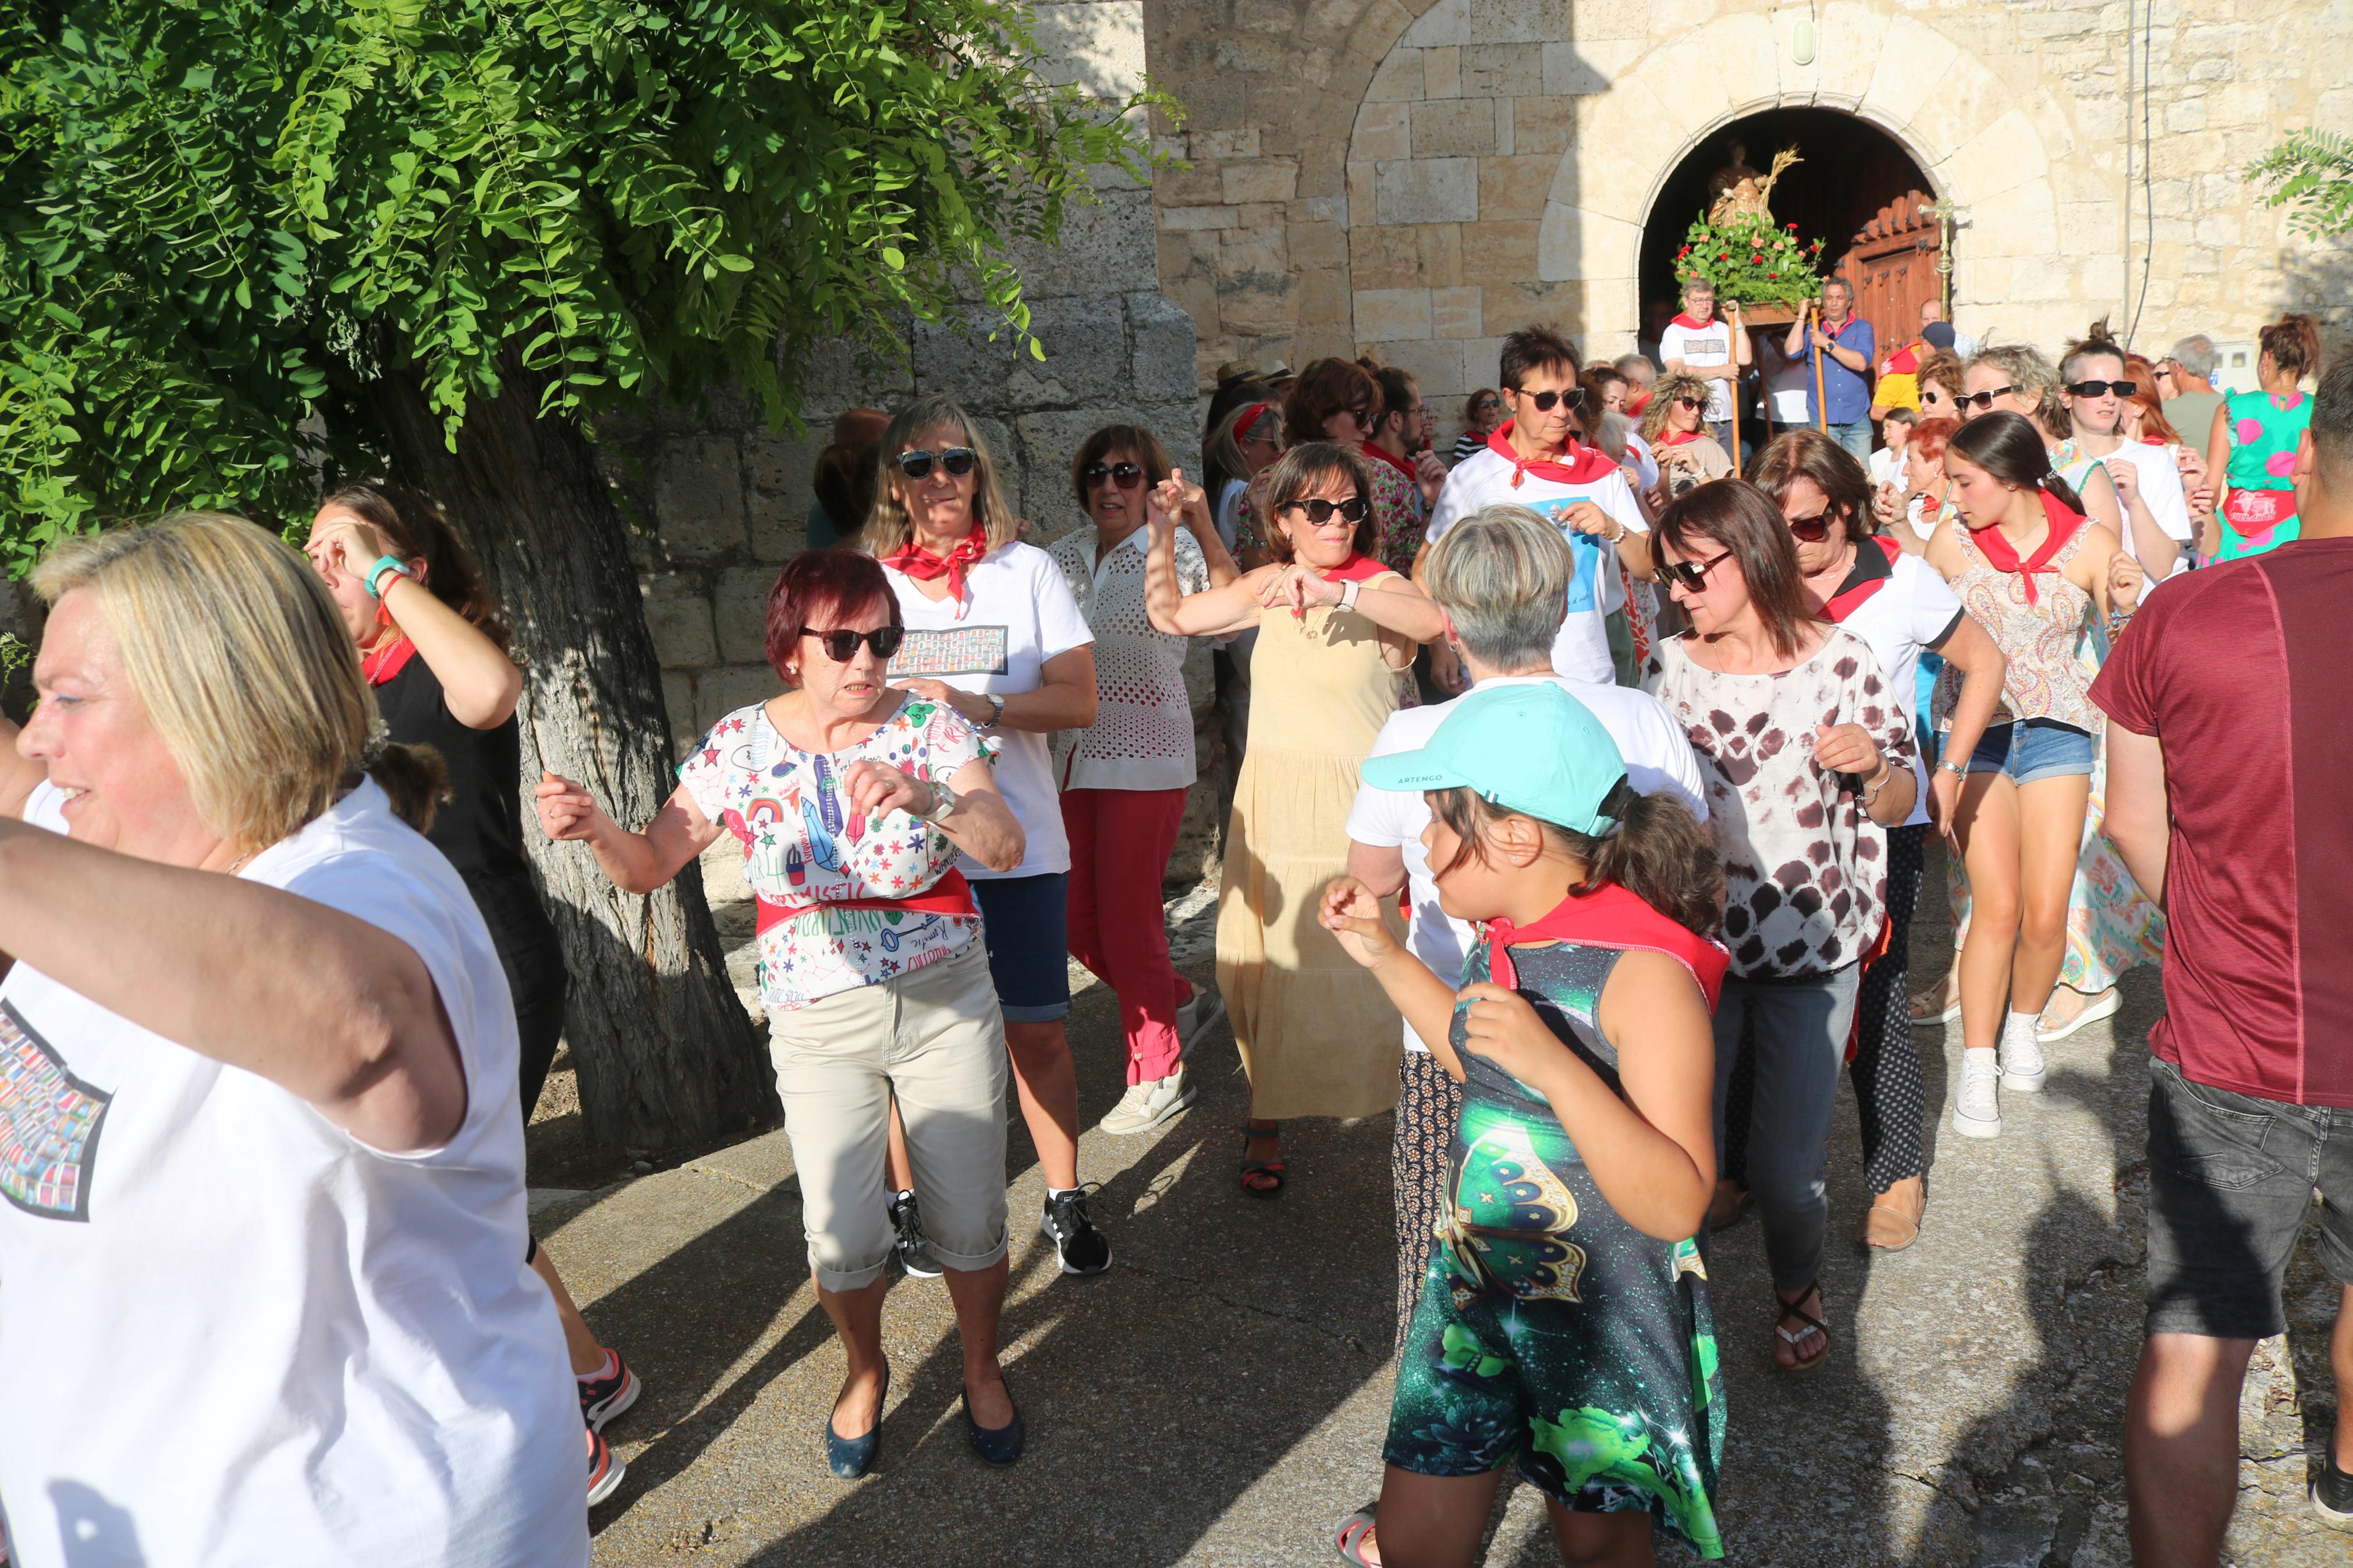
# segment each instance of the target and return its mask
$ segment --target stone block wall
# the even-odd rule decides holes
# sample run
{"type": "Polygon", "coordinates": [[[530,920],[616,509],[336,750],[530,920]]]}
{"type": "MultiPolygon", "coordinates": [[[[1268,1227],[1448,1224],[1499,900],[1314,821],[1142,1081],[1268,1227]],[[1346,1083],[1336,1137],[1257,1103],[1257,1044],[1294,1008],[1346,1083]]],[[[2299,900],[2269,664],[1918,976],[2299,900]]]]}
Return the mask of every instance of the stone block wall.
{"type": "Polygon", "coordinates": [[[2236,174],[2292,127],[2352,131],[2353,5],[2335,0],[1146,0],[1151,72],[1192,111],[1164,141],[1192,165],[1155,190],[1161,284],[1198,321],[1202,377],[1224,359],[1372,353],[1414,372],[1440,412],[1493,376],[1498,339],[1528,321],[1558,321],[1597,354],[1632,347],[1640,235],[1660,187],[1680,160],[1731,120],[1778,104],[1815,104],[1851,111],[1894,137],[1966,216],[1956,246],[1956,318],[1967,331],[2053,344],[2104,312],[2158,350],[2194,330],[2237,339],[2289,308],[2353,321],[2353,269],[2344,248],[2305,242],[2236,174]],[[1799,64],[1799,23],[1815,26],[1815,52],[1799,64]]]}

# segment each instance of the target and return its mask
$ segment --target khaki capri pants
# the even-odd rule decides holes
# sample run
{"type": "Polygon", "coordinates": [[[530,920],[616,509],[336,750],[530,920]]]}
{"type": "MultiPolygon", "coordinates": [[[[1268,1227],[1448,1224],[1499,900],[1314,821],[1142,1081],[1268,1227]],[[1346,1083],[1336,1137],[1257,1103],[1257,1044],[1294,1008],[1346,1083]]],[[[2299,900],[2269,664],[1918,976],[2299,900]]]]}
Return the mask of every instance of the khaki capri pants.
{"type": "Polygon", "coordinates": [[[1006,1109],[1008,1065],[1002,1021],[983,942],[976,938],[961,952],[885,983],[864,985],[771,1017],[771,1053],[801,1190],[809,1264],[820,1287],[837,1293],[862,1289],[880,1277],[896,1239],[888,1217],[885,1164],[890,1109],[895,1092],[904,1124],[914,1184],[933,1254],[946,1268],[974,1272],[994,1265],[1007,1252],[1006,1109]]]}

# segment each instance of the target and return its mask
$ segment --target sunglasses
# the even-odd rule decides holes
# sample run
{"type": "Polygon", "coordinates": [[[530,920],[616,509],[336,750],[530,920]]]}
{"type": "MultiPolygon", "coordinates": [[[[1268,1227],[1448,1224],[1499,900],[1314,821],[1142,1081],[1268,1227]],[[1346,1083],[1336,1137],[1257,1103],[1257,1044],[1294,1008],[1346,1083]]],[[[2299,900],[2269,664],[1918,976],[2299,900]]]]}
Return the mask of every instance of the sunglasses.
{"type": "Polygon", "coordinates": [[[904,631],[902,626],[887,626],[866,632],[839,628],[822,631],[806,626],[800,627],[800,635],[818,638],[829,658],[836,663],[847,664],[854,658],[861,642],[871,648],[878,658],[886,661],[896,654],[903,642],[904,631]]]}
{"type": "Polygon", "coordinates": [[[2119,397],[2128,398],[2134,396],[2139,388],[2137,383],[2130,380],[2112,381],[2086,381],[2066,385],[2064,389],[2073,395],[2088,398],[2098,397],[2110,391],[2119,397]]]}
{"type": "Polygon", "coordinates": [[[1676,405],[1687,410],[1696,410],[1704,406],[1704,399],[1684,395],[1677,397],[1674,401],[1676,405]]]}
{"type": "Polygon", "coordinates": [[[1826,509],[1810,516],[1786,519],[1787,526],[1797,540],[1810,543],[1818,543],[1827,538],[1833,525],[1830,511],[1826,509]]]}
{"type": "Polygon", "coordinates": [[[1492,398],[1481,400],[1474,405],[1474,408],[1480,411],[1491,411],[1499,408],[1500,405],[1498,400],[1492,398]]]}
{"type": "Polygon", "coordinates": [[[961,478],[972,473],[977,462],[977,454],[971,448],[957,447],[947,448],[936,454],[923,449],[913,449],[898,454],[895,461],[901,472],[910,479],[922,480],[931,477],[935,462],[949,477],[961,478]]]}
{"type": "Polygon", "coordinates": [[[1328,522],[1335,513],[1351,524],[1361,522],[1368,513],[1368,504],[1360,497],[1337,502],[1318,499],[1295,500],[1285,505],[1284,510],[1298,510],[1305,512],[1313,525],[1321,526],[1328,522]]]}
{"type": "Polygon", "coordinates": [[[1108,465],[1100,462],[1086,467],[1082,475],[1084,488],[1089,490],[1096,489],[1108,478],[1122,490],[1130,491],[1137,489],[1143,482],[1144,472],[1140,465],[1133,462],[1123,462],[1108,465]]]}
{"type": "Polygon", "coordinates": [[[1660,562],[1657,568],[1673,584],[1679,584],[1689,592],[1698,593],[1705,590],[1707,574],[1714,566],[1729,558],[1733,552],[1728,550],[1704,563],[1683,562],[1660,562]]]}
{"type": "Polygon", "coordinates": [[[1573,387],[1563,391],[1548,391],[1541,393],[1514,392],[1513,395],[1528,399],[1539,413],[1549,413],[1557,405],[1564,405],[1572,412],[1581,406],[1585,395],[1583,387],[1573,387]]]}
{"type": "Polygon", "coordinates": [[[2012,383],[1993,390],[1970,394],[1956,394],[1954,400],[1957,407],[1966,409],[1973,405],[1980,411],[1990,411],[1996,399],[2006,395],[2021,392],[2021,388],[2012,383]]]}

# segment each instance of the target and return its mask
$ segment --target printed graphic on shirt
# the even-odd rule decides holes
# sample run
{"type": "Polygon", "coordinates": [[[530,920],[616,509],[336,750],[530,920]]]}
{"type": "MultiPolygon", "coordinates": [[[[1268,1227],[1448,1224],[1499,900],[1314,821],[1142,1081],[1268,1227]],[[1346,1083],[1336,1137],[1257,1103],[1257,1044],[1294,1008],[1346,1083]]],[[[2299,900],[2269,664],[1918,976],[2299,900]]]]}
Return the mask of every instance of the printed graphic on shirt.
{"type": "Polygon", "coordinates": [[[1569,510],[1587,496],[1525,503],[1551,521],[1569,546],[1575,569],[1568,589],[1567,605],[1569,614],[1596,611],[1599,606],[1597,593],[1602,563],[1601,546],[1597,537],[1577,531],[1566,517],[1569,510]]]}
{"type": "Polygon", "coordinates": [[[19,1208],[34,1215],[88,1223],[90,1180],[97,1142],[112,1097],[79,1080],[66,1070],[47,1044],[10,1006],[0,1003],[0,1193],[19,1208]]]}
{"type": "Polygon", "coordinates": [[[1003,674],[1008,671],[1008,628],[1002,625],[976,625],[933,630],[907,628],[900,651],[888,667],[888,679],[898,679],[912,677],[942,678],[950,676],[1003,674]]]}

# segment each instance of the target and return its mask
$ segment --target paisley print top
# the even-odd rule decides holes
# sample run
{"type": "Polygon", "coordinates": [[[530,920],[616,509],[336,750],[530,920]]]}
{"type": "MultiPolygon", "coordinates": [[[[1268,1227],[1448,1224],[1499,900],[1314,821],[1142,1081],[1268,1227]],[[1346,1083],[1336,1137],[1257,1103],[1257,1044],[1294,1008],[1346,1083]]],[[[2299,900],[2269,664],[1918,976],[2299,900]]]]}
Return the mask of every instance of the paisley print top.
{"type": "Polygon", "coordinates": [[[1706,669],[1689,658],[1686,637],[1658,644],[1645,684],[1681,721],[1701,765],[1715,837],[1726,873],[1725,941],[1734,973],[1746,977],[1799,978],[1826,974],[1858,961],[1876,942],[1884,915],[1885,831],[1868,819],[1858,778],[1820,768],[1812,754],[1819,726],[1860,723],[1896,769],[1912,767],[1914,745],[1903,695],[1888,692],[1866,644],[1842,628],[1832,627],[1812,657],[1788,670],[1767,675],[1735,675],[1706,669]]]}
{"type": "MultiPolygon", "coordinates": [[[[1952,530],[1966,565],[1951,584],[1970,616],[1987,630],[2008,660],[2003,692],[1990,723],[2000,724],[2029,719],[2050,719],[2097,735],[2105,722],[2087,693],[2096,661],[2083,657],[2092,636],[2092,595],[2064,576],[2064,569],[2081,550],[2085,530],[2080,530],[2034,578],[2036,602],[2027,601],[2025,575],[1996,569],[1975,545],[1966,527],[1952,530]]],[[[1931,707],[1939,731],[1949,730],[1950,710],[1960,691],[1962,672],[1949,662],[1937,680],[1931,707]]]]}

